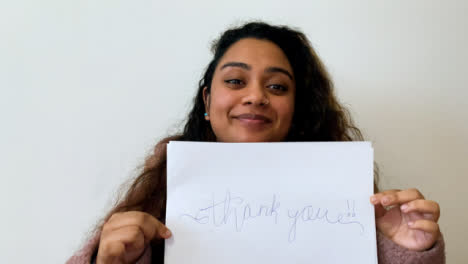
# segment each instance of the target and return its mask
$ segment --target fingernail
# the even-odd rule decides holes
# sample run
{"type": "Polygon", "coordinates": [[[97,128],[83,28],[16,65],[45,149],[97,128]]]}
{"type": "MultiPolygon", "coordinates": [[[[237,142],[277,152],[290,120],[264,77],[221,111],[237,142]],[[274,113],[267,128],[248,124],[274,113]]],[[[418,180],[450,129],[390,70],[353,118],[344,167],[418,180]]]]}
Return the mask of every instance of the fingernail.
{"type": "Polygon", "coordinates": [[[171,236],[171,232],[168,228],[165,232],[165,237],[170,237],[171,236]]]}
{"type": "Polygon", "coordinates": [[[402,211],[406,211],[408,207],[408,205],[404,204],[400,207],[402,211]]]}
{"type": "Polygon", "coordinates": [[[382,203],[384,204],[388,204],[389,202],[389,198],[386,197],[382,199],[382,203]]]}
{"type": "Polygon", "coordinates": [[[408,226],[411,226],[415,223],[411,221],[412,222],[408,222],[408,226]]]}
{"type": "Polygon", "coordinates": [[[372,201],[370,202],[374,204],[377,200],[375,196],[373,196],[369,199],[372,201]]]}

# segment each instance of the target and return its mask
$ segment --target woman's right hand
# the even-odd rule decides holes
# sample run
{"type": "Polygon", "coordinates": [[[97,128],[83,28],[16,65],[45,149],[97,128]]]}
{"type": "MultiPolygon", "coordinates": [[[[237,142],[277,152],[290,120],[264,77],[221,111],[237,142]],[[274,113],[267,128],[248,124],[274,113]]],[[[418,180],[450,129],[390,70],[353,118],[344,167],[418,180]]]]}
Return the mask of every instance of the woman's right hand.
{"type": "Polygon", "coordinates": [[[97,264],[118,263],[133,263],[139,258],[150,241],[154,239],[166,239],[170,237],[171,233],[167,227],[154,217],[148,213],[136,211],[130,211],[126,212],[118,213],[113,214],[103,227],[100,238],[100,242],[97,255],[97,264]]]}

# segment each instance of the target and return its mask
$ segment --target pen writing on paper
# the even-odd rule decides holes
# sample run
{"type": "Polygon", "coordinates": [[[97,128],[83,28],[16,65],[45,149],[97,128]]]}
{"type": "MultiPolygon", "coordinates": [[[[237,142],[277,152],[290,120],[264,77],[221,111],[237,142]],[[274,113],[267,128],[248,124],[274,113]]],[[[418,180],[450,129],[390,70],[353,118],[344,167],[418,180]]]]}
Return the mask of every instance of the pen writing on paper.
{"type": "MultiPolygon", "coordinates": [[[[354,221],[346,220],[344,214],[340,213],[334,217],[329,215],[329,209],[325,208],[317,207],[312,206],[314,205],[307,205],[298,210],[288,210],[288,216],[291,221],[290,227],[288,235],[288,241],[292,242],[296,239],[297,227],[298,222],[305,222],[322,220],[329,224],[337,224],[356,225],[360,227],[362,234],[364,231],[364,226],[358,221],[354,221]]],[[[350,217],[355,217],[354,210],[353,213],[348,213],[347,216],[350,217]]]]}
{"type": "Polygon", "coordinates": [[[275,194],[274,194],[270,203],[254,206],[250,203],[246,203],[242,197],[236,196],[231,196],[230,190],[228,190],[223,200],[216,202],[213,196],[212,202],[209,206],[199,209],[195,215],[183,214],[182,216],[190,218],[200,224],[206,224],[210,223],[216,226],[226,225],[230,221],[234,223],[235,229],[241,232],[246,221],[260,217],[271,217],[276,224],[278,221],[278,210],[280,205],[275,194]]]}
{"type": "MultiPolygon", "coordinates": [[[[278,224],[280,213],[280,203],[277,194],[273,194],[271,199],[267,203],[255,205],[246,201],[245,199],[239,196],[232,196],[230,191],[227,190],[224,198],[218,201],[213,197],[210,205],[199,209],[195,214],[182,213],[181,217],[186,217],[194,221],[199,224],[211,224],[218,227],[232,222],[236,231],[241,232],[248,221],[252,221],[259,218],[271,218],[274,223],[278,224]]],[[[332,213],[331,210],[325,207],[315,206],[310,204],[296,209],[287,208],[287,216],[289,220],[288,242],[295,242],[298,224],[316,221],[322,221],[329,224],[354,225],[364,234],[364,226],[358,221],[353,219],[356,217],[354,200],[347,200],[347,207],[349,211],[346,214],[342,213],[332,213]]]]}

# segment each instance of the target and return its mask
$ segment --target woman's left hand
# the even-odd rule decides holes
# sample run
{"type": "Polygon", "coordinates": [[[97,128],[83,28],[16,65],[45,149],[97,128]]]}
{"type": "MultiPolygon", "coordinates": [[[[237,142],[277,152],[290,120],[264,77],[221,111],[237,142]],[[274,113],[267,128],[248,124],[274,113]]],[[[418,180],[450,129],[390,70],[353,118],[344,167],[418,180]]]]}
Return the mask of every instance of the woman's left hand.
{"type": "Polygon", "coordinates": [[[438,203],[429,200],[425,200],[423,195],[416,189],[401,190],[390,190],[374,194],[371,198],[371,203],[375,205],[376,228],[387,237],[397,244],[411,250],[419,251],[423,251],[432,247],[440,236],[439,225],[437,224],[440,214],[440,209],[438,203]]]}

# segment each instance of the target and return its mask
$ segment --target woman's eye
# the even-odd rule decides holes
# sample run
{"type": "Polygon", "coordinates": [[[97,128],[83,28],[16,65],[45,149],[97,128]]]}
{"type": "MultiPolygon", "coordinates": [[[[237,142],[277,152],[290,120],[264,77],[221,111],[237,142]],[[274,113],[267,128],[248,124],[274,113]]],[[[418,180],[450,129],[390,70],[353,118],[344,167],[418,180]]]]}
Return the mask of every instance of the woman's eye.
{"type": "Polygon", "coordinates": [[[276,84],[272,84],[274,85],[270,85],[269,87],[274,90],[279,91],[283,91],[281,92],[287,91],[287,87],[286,87],[282,85],[276,84]]]}
{"type": "Polygon", "coordinates": [[[225,83],[233,85],[238,85],[242,84],[242,81],[238,79],[232,79],[228,80],[225,80],[225,83]]]}

